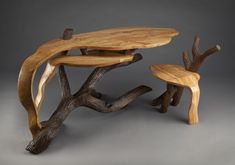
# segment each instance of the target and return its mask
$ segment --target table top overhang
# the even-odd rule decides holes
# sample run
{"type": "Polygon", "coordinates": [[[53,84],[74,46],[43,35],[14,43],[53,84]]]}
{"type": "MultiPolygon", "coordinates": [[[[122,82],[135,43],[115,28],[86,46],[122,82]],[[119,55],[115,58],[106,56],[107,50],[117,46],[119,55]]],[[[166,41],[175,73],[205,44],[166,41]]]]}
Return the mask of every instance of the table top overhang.
{"type": "Polygon", "coordinates": [[[67,40],[63,40],[62,38],[55,39],[47,42],[42,45],[37,49],[35,53],[28,57],[24,62],[28,69],[29,65],[37,67],[43,63],[47,60],[59,53],[67,50],[82,49],[86,48],[100,50],[125,50],[147,48],[151,48],[160,46],[168,44],[171,41],[172,37],[177,36],[179,33],[175,29],[171,28],[163,28],[141,27],[128,27],[124,28],[117,28],[101,30],[93,32],[83,33],[74,35],[71,39],[67,40]]]}
{"type": "Polygon", "coordinates": [[[128,27],[124,28],[117,28],[107,29],[91,32],[78,34],[74,35],[70,40],[56,39],[52,40],[42,45],[39,49],[40,50],[47,48],[54,49],[61,49],[63,48],[69,50],[73,49],[86,48],[102,50],[127,50],[132,49],[151,48],[160,46],[165,45],[169,43],[173,37],[179,34],[175,29],[171,28],[162,28],[140,27],[128,27]]]}

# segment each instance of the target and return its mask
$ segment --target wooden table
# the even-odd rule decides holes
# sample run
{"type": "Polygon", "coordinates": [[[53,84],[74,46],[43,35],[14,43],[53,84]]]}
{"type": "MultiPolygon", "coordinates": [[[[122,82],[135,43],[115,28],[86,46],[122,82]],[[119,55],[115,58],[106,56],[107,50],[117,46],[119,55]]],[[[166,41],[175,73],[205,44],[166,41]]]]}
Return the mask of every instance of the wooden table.
{"type": "Polygon", "coordinates": [[[55,39],[48,42],[39,47],[36,52],[27,58],[22,65],[18,81],[18,92],[20,100],[25,109],[28,113],[28,120],[33,139],[28,145],[26,149],[32,153],[39,153],[45,150],[56,135],[63,122],[70,112],[80,106],[86,106],[100,112],[114,112],[124,108],[137,97],[147,92],[151,91],[151,88],[143,85],[133,89],[118,98],[114,102],[109,103],[102,99],[102,94],[95,90],[95,85],[105,73],[113,69],[134,63],[142,59],[141,53],[134,53],[137,49],[158,47],[169,43],[174,36],[178,35],[178,33],[175,29],[169,28],[132,27],[127,28],[119,28],[109,29],[74,35],[72,29],[67,29],[65,30],[62,38],[55,39]],[[60,103],[55,111],[47,121],[40,122],[38,114],[39,114],[40,106],[43,100],[45,87],[51,78],[52,79],[58,71],[59,74],[62,92],[62,98],[60,103]],[[64,68],[65,65],[79,67],[95,67],[95,69],[82,86],[76,93],[72,94],[71,93],[68,80],[64,68]],[[38,68],[47,61],[47,65],[38,85],[38,92],[35,98],[33,94],[33,84],[34,76],[38,68]],[[83,55],[67,55],[68,50],[80,49],[83,55]]]}

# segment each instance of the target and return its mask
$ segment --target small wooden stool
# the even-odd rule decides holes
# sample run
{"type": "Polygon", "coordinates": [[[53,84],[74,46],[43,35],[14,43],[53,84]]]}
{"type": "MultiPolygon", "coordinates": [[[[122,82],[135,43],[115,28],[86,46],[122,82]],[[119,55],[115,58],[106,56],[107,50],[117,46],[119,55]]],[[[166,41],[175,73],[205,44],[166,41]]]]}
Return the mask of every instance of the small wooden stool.
{"type": "MultiPolygon", "coordinates": [[[[150,68],[154,76],[155,76],[161,80],[167,82],[167,84],[171,84],[175,86],[180,86],[189,89],[192,95],[191,100],[190,106],[188,112],[189,124],[194,124],[198,123],[198,108],[200,93],[198,82],[200,78],[200,75],[197,73],[191,72],[184,69],[183,67],[175,65],[167,64],[162,64],[158,65],[152,65],[150,68]]],[[[171,86],[167,85],[168,88],[171,88],[169,87],[171,86]]]]}
{"type": "Polygon", "coordinates": [[[151,69],[154,75],[158,78],[166,82],[167,82],[167,90],[162,94],[156,98],[152,101],[152,106],[156,106],[160,105],[161,106],[159,111],[162,113],[166,113],[169,105],[173,106],[177,106],[179,104],[184,88],[188,88],[191,92],[192,96],[188,114],[189,120],[189,124],[194,124],[198,123],[198,105],[199,101],[200,91],[198,84],[199,78],[200,80],[200,75],[197,73],[200,67],[207,57],[208,57],[221,49],[219,45],[215,45],[215,46],[207,50],[202,53],[199,50],[199,43],[200,39],[196,36],[193,43],[192,52],[192,58],[190,58],[189,54],[186,50],[182,56],[184,64],[184,68],[176,65],[165,64],[159,65],[152,65],[150,69],[151,69]]]}

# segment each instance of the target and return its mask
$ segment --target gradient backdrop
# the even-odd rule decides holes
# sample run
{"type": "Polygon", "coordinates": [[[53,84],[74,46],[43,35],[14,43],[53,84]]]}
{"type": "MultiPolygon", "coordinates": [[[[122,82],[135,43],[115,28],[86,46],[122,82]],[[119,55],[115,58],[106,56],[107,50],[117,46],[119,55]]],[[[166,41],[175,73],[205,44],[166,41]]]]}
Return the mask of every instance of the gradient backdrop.
{"type": "MultiPolygon", "coordinates": [[[[0,71],[1,76],[0,87],[1,91],[0,98],[0,164],[53,164],[112,165],[124,165],[177,164],[181,165],[188,164],[202,164],[235,165],[235,108],[234,85],[235,81],[234,48],[235,26],[234,13],[235,1],[223,0],[174,0],[84,0],[2,0],[0,7],[0,18],[1,22],[0,31],[1,58],[0,71]],[[76,34],[100,29],[128,26],[174,27],[181,33],[169,44],[159,48],[146,49],[140,50],[144,57],[142,61],[124,68],[117,69],[109,73],[102,79],[97,88],[113,99],[130,89],[141,84],[151,86],[153,91],[139,98],[124,110],[116,113],[102,114],[93,111],[87,108],[80,108],[72,113],[66,121],[61,131],[48,150],[40,155],[34,156],[25,151],[24,148],[31,139],[30,133],[27,127],[27,115],[18,101],[17,90],[17,79],[20,67],[25,58],[31,54],[44,42],[62,35],[63,29],[69,27],[74,28],[76,34]],[[199,71],[202,76],[201,83],[201,99],[199,108],[200,116],[200,124],[193,126],[186,125],[189,97],[189,92],[185,91],[181,104],[177,107],[170,107],[168,114],[161,114],[155,109],[148,105],[151,99],[159,95],[165,88],[164,84],[152,76],[149,70],[149,65],[160,63],[169,63],[182,65],[181,55],[183,50],[191,51],[194,35],[200,36],[202,51],[218,43],[222,48],[221,52],[208,58],[199,71]]],[[[46,95],[41,114],[41,118],[45,120],[54,110],[60,99],[60,93],[57,77],[51,81],[46,90],[46,95]]],[[[80,68],[66,68],[73,91],[78,88],[89,74],[92,69],[80,68]]],[[[39,77],[43,68],[37,73],[39,77]]]]}

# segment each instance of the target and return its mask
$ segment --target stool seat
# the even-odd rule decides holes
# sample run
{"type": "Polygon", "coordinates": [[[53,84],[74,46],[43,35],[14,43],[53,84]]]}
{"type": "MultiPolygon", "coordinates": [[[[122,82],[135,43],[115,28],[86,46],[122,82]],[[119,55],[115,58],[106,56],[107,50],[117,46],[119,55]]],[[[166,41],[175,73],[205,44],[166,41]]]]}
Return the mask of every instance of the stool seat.
{"type": "Polygon", "coordinates": [[[158,65],[151,65],[150,68],[154,76],[155,76],[161,80],[162,80],[175,85],[189,88],[193,86],[197,85],[199,78],[200,80],[200,75],[197,73],[188,71],[183,68],[183,67],[171,64],[160,64],[158,65]]]}

